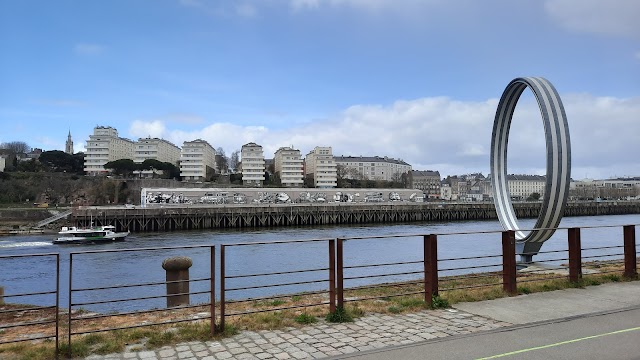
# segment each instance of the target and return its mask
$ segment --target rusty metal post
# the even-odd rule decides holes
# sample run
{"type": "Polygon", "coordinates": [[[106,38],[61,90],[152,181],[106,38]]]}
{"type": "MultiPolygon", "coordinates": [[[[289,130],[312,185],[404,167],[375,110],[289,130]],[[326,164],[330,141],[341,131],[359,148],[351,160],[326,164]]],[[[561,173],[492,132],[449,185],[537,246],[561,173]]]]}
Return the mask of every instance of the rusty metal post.
{"type": "Polygon", "coordinates": [[[189,290],[189,269],[192,265],[192,260],[188,257],[181,256],[177,257],[167,258],[162,262],[162,266],[166,271],[166,277],[167,307],[173,307],[183,305],[187,305],[190,303],[189,290]]]}
{"type": "Polygon", "coordinates": [[[0,305],[4,305],[4,287],[0,286],[0,305]]]}
{"type": "Polygon", "coordinates": [[[215,275],[215,246],[211,246],[210,249],[210,303],[211,301],[210,308],[211,321],[210,324],[210,332],[212,336],[215,334],[215,275]]]}
{"type": "Polygon", "coordinates": [[[343,239],[337,238],[336,271],[336,287],[337,303],[337,307],[342,308],[344,307],[344,285],[343,262],[343,239]]]}
{"type": "Polygon", "coordinates": [[[225,268],[225,245],[221,245],[220,248],[220,326],[219,331],[224,333],[225,327],[225,268]]]}
{"type": "Polygon", "coordinates": [[[581,243],[580,232],[580,228],[569,228],[568,231],[568,240],[569,262],[569,281],[575,283],[580,281],[582,277],[581,243]]]}
{"type": "Polygon", "coordinates": [[[59,253],[55,255],[56,259],[56,299],[55,327],[56,325],[55,334],[55,359],[59,359],[59,339],[60,317],[59,315],[60,311],[60,302],[59,304],[60,296],[60,255],[59,253]]]}
{"type": "Polygon", "coordinates": [[[503,289],[510,295],[516,295],[517,293],[516,273],[515,248],[515,231],[502,231],[502,244],[503,266],[503,289]]]}
{"type": "Polygon", "coordinates": [[[424,281],[425,301],[426,305],[431,306],[432,304],[433,296],[438,296],[438,269],[437,246],[437,235],[432,234],[423,236],[423,247],[424,255],[423,253],[424,271],[424,281]]]}
{"type": "Polygon", "coordinates": [[[336,240],[329,240],[329,286],[330,308],[330,313],[334,313],[336,309],[336,269],[335,258],[336,240]]]}
{"type": "Polygon", "coordinates": [[[624,276],[631,279],[634,279],[638,277],[637,270],[636,240],[635,231],[635,225],[627,225],[623,227],[624,247],[624,259],[625,267],[624,276]]]}
{"type": "Polygon", "coordinates": [[[70,360],[72,357],[71,337],[72,335],[72,294],[73,284],[72,280],[73,276],[73,253],[69,253],[69,267],[68,290],[68,306],[67,310],[68,316],[67,318],[68,322],[67,324],[68,330],[67,334],[68,338],[68,342],[67,355],[70,360]]]}

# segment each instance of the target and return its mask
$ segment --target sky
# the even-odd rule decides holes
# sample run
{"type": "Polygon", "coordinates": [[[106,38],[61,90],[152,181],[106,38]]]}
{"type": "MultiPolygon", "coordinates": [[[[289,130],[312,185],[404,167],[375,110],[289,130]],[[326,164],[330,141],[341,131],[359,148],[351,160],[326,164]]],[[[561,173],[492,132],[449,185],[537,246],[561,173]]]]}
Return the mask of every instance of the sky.
{"type": "MultiPolygon", "coordinates": [[[[492,126],[498,101],[508,81],[521,76],[545,76],[560,92],[568,118],[572,149],[572,175],[574,179],[640,176],[640,0],[282,0],[150,0],[70,1],[0,0],[0,142],[23,141],[33,148],[62,151],[70,130],[76,151],[82,151],[95,126],[112,126],[125,138],[162,137],[181,147],[183,142],[201,138],[230,154],[249,141],[261,144],[268,159],[279,147],[292,146],[305,155],[316,146],[331,146],[335,156],[386,156],[404,160],[416,170],[439,170],[442,176],[478,172],[488,173],[492,126]]],[[[509,139],[508,173],[544,175],[546,169],[544,132],[536,100],[527,89],[516,109],[509,139]]]]}

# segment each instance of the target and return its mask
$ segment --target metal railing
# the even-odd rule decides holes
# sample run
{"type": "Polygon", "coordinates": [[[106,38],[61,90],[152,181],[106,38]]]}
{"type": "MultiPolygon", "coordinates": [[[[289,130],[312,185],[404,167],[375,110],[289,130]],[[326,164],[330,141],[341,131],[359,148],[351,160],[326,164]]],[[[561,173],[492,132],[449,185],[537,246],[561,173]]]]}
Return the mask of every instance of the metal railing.
{"type": "MultiPolygon", "coordinates": [[[[147,248],[70,252],[69,257],[68,309],[67,324],[68,356],[71,357],[71,346],[72,336],[160,325],[165,325],[197,321],[205,319],[210,319],[210,331],[213,336],[215,332],[215,247],[211,245],[167,247],[147,248]],[[74,286],[74,259],[78,262],[78,258],[93,254],[99,255],[129,253],[135,252],[184,251],[194,249],[209,249],[209,277],[191,279],[168,281],[157,281],[137,283],[130,283],[96,287],[92,286],[78,287],[74,286]],[[207,293],[210,297],[209,303],[201,303],[194,305],[184,305],[164,308],[119,312],[109,312],[105,314],[95,314],[85,315],[81,312],[77,312],[74,318],[74,308],[86,306],[154,300],[189,295],[198,295],[207,293]],[[116,317],[140,315],[197,308],[208,307],[210,314],[205,317],[193,317],[146,323],[104,328],[96,326],[75,331],[73,327],[74,323],[90,322],[101,319],[116,317]],[[89,301],[75,301],[73,295],[87,293],[97,293],[112,290],[150,287],[155,288],[172,284],[179,284],[186,282],[191,283],[208,282],[209,288],[204,291],[192,291],[185,293],[171,294],[167,293],[148,296],[122,297],[89,301]]],[[[117,262],[111,264],[117,267],[117,262]]]]}
{"type": "MultiPolygon", "coordinates": [[[[348,303],[417,295],[427,305],[431,305],[434,297],[442,293],[482,288],[498,288],[510,295],[518,294],[518,285],[563,278],[573,283],[580,283],[584,266],[594,267],[594,262],[610,264],[613,259],[619,266],[600,273],[619,273],[623,262],[622,276],[637,279],[637,260],[636,225],[622,226],[622,246],[619,240],[582,247],[581,229],[595,229],[604,227],[560,228],[567,233],[566,247],[537,253],[537,263],[541,268],[525,272],[517,270],[514,231],[486,231],[458,233],[372,236],[366,237],[250,242],[219,245],[219,271],[216,275],[216,250],[214,245],[126,249],[71,252],[69,256],[68,303],[66,321],[60,319],[60,254],[47,254],[0,256],[0,261],[14,258],[55,257],[55,290],[42,289],[35,292],[4,295],[4,299],[31,296],[55,296],[55,305],[2,309],[0,316],[8,316],[19,311],[55,310],[55,319],[0,324],[0,344],[55,338],[57,355],[59,348],[60,331],[65,329],[70,353],[72,337],[94,333],[205,320],[209,320],[211,334],[224,331],[226,318],[276,311],[324,307],[331,313],[348,303]],[[134,282],[93,285],[88,279],[86,256],[100,257],[112,267],[119,266],[113,255],[145,252],[165,256],[169,253],[185,254],[190,251],[199,253],[198,276],[187,280],[151,279],[162,272],[143,272],[134,282]],[[467,236],[485,237],[492,248],[477,256],[457,256],[447,246],[467,236]],[[208,296],[209,300],[181,306],[125,309],[120,305],[138,302],[152,302],[182,295],[208,296]],[[133,317],[156,313],[161,320],[113,326],[95,324],[106,318],[129,316],[133,317]],[[38,325],[55,325],[55,334],[24,338],[12,334],[13,329],[38,325]],[[200,289],[178,294],[158,293],[157,288],[186,281],[199,284],[200,289]],[[412,242],[412,252],[389,257],[389,250],[399,243],[412,242]],[[103,307],[113,305],[118,311],[90,313],[81,310],[85,307],[103,307]],[[167,319],[161,316],[165,311],[178,311],[184,317],[167,319]],[[193,316],[188,311],[208,309],[208,316],[193,316]],[[130,296],[134,289],[147,289],[149,293],[139,296],[130,296]],[[216,316],[216,280],[219,284],[218,316],[216,316]],[[295,297],[306,298],[300,302],[282,300],[295,297]],[[371,242],[379,242],[378,247],[370,247],[371,242]]],[[[117,281],[132,279],[111,279],[117,281]]]]}
{"type": "MultiPolygon", "coordinates": [[[[60,255],[56,253],[49,253],[45,254],[34,254],[20,255],[0,256],[0,263],[12,259],[39,258],[54,258],[54,289],[45,289],[46,282],[42,283],[38,291],[34,292],[7,294],[0,294],[0,308],[4,303],[4,299],[25,298],[35,296],[53,297],[53,301],[49,300],[44,302],[52,305],[39,306],[35,306],[16,304],[0,311],[0,318],[15,318],[14,314],[40,312],[49,310],[53,310],[53,319],[47,317],[43,318],[40,316],[34,321],[30,321],[16,322],[9,320],[0,325],[0,345],[20,342],[53,339],[55,340],[55,357],[57,358],[59,347],[59,331],[60,327],[59,318],[60,262],[60,255]],[[5,330],[12,329],[19,329],[40,326],[49,324],[53,331],[51,335],[43,334],[32,336],[28,336],[20,338],[18,334],[12,334],[5,330]]],[[[5,269],[11,268],[5,265],[5,269]]]]}

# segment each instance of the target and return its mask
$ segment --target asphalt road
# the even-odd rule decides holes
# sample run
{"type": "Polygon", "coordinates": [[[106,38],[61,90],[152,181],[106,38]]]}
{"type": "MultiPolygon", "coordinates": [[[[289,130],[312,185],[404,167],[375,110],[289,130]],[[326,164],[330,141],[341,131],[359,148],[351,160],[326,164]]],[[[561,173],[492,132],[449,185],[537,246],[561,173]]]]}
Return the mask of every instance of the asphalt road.
{"type": "Polygon", "coordinates": [[[633,307],[539,322],[513,326],[475,334],[449,337],[408,345],[367,352],[362,352],[349,356],[342,356],[341,359],[364,359],[369,360],[386,359],[446,359],[450,360],[463,359],[578,359],[582,360],[593,359],[640,359],[640,306],[633,307]]]}

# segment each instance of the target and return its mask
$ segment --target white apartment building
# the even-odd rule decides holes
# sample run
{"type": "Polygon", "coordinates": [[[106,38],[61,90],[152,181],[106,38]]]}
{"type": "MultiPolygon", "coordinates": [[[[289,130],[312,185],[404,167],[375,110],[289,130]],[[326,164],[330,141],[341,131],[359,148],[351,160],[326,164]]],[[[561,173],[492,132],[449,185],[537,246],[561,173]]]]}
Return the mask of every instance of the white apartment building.
{"type": "Polygon", "coordinates": [[[264,172],[265,174],[265,161],[262,146],[252,142],[242,145],[241,152],[242,180],[244,185],[262,186],[265,179],[264,172]]]}
{"type": "Polygon", "coordinates": [[[412,166],[401,160],[386,157],[373,156],[375,157],[365,157],[341,156],[335,158],[336,164],[344,166],[346,170],[346,178],[352,179],[359,178],[365,180],[400,181],[402,174],[409,174],[412,170],[412,166]]]}
{"type": "Polygon", "coordinates": [[[119,137],[116,129],[109,126],[98,126],[94,128],[94,132],[87,141],[86,150],[84,158],[84,171],[89,175],[96,175],[106,173],[104,166],[107,162],[123,159],[133,159],[134,142],[128,139],[119,137]]]}
{"type": "Polygon", "coordinates": [[[213,174],[216,168],[215,160],[216,152],[214,148],[205,140],[197,139],[192,141],[184,141],[180,156],[180,175],[183,180],[204,181],[208,180],[213,174]]]}
{"type": "Polygon", "coordinates": [[[546,182],[546,177],[538,175],[507,175],[507,180],[511,197],[524,200],[528,198],[531,194],[536,193],[540,194],[541,198],[544,194],[546,182]]]}
{"type": "MultiPolygon", "coordinates": [[[[134,147],[134,162],[139,164],[144,162],[145,160],[150,159],[157,160],[163,162],[168,162],[177,165],[181,154],[181,149],[172,143],[166,140],[157,138],[139,138],[134,147]]],[[[146,170],[141,172],[144,174],[151,174],[152,170],[146,170]]]]}
{"type": "Polygon", "coordinates": [[[301,157],[300,151],[291,147],[282,147],[277,150],[274,157],[274,162],[275,172],[280,176],[281,185],[288,187],[303,187],[303,161],[301,157]]]}
{"type": "Polygon", "coordinates": [[[317,146],[305,157],[305,175],[313,177],[313,183],[315,188],[335,188],[337,185],[337,169],[336,162],[332,154],[332,147],[321,147],[317,146]]]}

